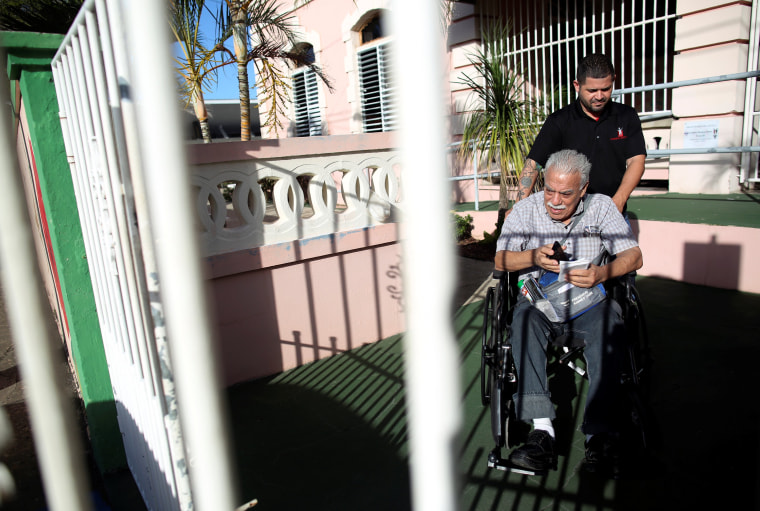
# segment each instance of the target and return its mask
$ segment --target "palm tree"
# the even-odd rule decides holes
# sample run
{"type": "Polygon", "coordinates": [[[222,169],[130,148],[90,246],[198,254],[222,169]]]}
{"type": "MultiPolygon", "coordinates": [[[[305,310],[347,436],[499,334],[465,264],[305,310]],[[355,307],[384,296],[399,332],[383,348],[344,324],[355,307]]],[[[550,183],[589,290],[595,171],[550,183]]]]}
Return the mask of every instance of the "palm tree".
{"type": "Polygon", "coordinates": [[[269,110],[269,118],[264,122],[276,131],[282,125],[278,117],[285,115],[284,106],[288,99],[286,82],[282,73],[277,69],[276,61],[283,60],[297,67],[307,66],[313,70],[332,91],[331,85],[318,66],[310,62],[306,53],[298,49],[292,15],[278,12],[277,0],[226,0],[220,7],[218,18],[220,32],[215,50],[226,54],[228,58],[224,60],[224,64],[236,63],[238,74],[241,120],[241,140],[250,140],[250,89],[247,65],[253,60],[256,65],[261,97],[272,106],[269,110]],[[224,42],[233,39],[234,52],[224,46],[224,42]]]}
{"type": "Polygon", "coordinates": [[[195,115],[199,122],[204,142],[210,144],[212,140],[208,120],[208,114],[204,99],[204,90],[208,91],[215,78],[215,70],[222,64],[214,63],[214,52],[206,49],[202,43],[199,29],[201,16],[203,12],[205,0],[173,0],[170,5],[170,26],[183,56],[175,58],[181,78],[180,92],[187,105],[192,103],[195,115]]]}
{"type": "Polygon", "coordinates": [[[475,76],[466,76],[459,82],[472,90],[478,109],[470,114],[465,123],[459,154],[466,161],[470,161],[475,153],[482,164],[489,165],[495,161],[500,167],[499,225],[509,205],[509,192],[516,188],[524,161],[539,129],[543,114],[537,103],[527,98],[524,92],[523,82],[516,70],[508,69],[498,48],[504,48],[501,42],[505,40],[509,30],[503,27],[496,27],[486,34],[483,47],[468,59],[475,69],[475,76]]]}

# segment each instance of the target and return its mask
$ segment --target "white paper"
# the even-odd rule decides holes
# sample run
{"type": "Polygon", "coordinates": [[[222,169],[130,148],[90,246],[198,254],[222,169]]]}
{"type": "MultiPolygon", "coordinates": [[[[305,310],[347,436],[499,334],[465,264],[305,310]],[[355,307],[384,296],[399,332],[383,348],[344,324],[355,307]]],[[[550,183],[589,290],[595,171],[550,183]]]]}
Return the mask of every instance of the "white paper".
{"type": "Polygon", "coordinates": [[[590,260],[580,259],[582,260],[568,261],[560,261],[560,268],[558,278],[559,281],[562,282],[566,280],[566,273],[571,270],[576,269],[588,269],[590,265],[590,260]]]}

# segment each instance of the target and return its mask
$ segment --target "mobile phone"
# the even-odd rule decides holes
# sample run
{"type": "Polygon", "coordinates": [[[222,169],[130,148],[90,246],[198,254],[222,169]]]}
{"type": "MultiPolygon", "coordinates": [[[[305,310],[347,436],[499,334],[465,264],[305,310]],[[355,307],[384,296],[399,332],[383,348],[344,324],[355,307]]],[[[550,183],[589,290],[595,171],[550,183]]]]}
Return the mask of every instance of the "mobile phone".
{"type": "Polygon", "coordinates": [[[569,257],[564,251],[562,247],[558,241],[555,241],[552,247],[554,253],[548,258],[558,261],[568,261],[569,257]]]}

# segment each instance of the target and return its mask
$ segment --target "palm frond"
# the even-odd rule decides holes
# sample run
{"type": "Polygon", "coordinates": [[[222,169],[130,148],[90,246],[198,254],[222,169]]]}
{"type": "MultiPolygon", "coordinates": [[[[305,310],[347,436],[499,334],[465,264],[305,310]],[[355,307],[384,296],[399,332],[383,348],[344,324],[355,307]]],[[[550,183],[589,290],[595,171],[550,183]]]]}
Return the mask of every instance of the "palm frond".
{"type": "Polygon", "coordinates": [[[471,90],[471,101],[467,108],[471,111],[466,120],[459,153],[463,159],[471,160],[475,154],[481,165],[489,166],[494,161],[501,168],[502,184],[515,185],[519,179],[525,157],[528,153],[538,131],[543,113],[539,103],[529,98],[525,91],[525,85],[518,69],[509,69],[502,57],[501,49],[508,31],[501,26],[495,26],[487,35],[481,48],[468,58],[474,69],[473,74],[463,76],[459,83],[471,90]]]}

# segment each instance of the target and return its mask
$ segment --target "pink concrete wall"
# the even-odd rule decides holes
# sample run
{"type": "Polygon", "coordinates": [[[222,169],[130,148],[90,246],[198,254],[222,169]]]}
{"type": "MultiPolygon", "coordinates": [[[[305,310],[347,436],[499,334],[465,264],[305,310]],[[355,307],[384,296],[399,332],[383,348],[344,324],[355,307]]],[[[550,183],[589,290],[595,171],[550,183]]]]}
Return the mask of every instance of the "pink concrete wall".
{"type": "MultiPolygon", "coordinates": [[[[209,293],[218,334],[218,348],[225,385],[266,376],[403,332],[405,328],[401,292],[399,226],[395,222],[207,256],[205,262],[209,293]]],[[[225,169],[231,163],[242,161],[278,165],[277,160],[297,161],[316,154],[326,161],[340,161],[342,153],[370,154],[393,148],[393,133],[368,134],[187,145],[189,164],[225,169]]]]}
{"type": "MultiPolygon", "coordinates": [[[[632,220],[631,223],[643,252],[644,263],[639,275],[658,277],[696,284],[755,293],[760,293],[760,273],[756,268],[755,254],[760,253],[760,229],[731,226],[720,226],[644,220],[632,220]]],[[[484,229],[491,233],[495,228],[497,212],[483,212],[469,211],[457,213],[463,216],[469,213],[473,218],[473,237],[482,239],[484,229]]]]}
{"type": "Polygon", "coordinates": [[[758,272],[755,254],[760,250],[760,229],[729,226],[719,226],[656,221],[635,220],[631,222],[637,235],[644,257],[644,264],[639,273],[643,275],[661,277],[697,284],[756,293],[760,293],[760,272],[758,272]]]}
{"type": "Polygon", "coordinates": [[[400,333],[405,330],[400,272],[401,250],[396,223],[318,238],[274,245],[206,258],[211,299],[219,332],[219,350],[225,384],[231,384],[276,373],[400,333]]]}
{"type": "Polygon", "coordinates": [[[498,213],[495,211],[468,211],[464,212],[457,212],[458,215],[463,217],[469,214],[472,218],[473,229],[471,235],[474,238],[482,240],[484,237],[484,231],[491,233],[495,232],[498,213]]]}

